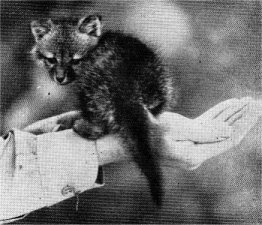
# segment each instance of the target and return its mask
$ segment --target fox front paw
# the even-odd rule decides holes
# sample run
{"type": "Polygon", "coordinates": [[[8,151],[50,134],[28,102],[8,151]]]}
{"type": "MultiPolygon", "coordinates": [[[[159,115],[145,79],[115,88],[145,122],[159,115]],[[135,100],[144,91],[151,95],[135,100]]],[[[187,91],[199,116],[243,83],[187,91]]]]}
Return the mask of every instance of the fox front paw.
{"type": "Polygon", "coordinates": [[[73,127],[73,130],[81,136],[88,139],[95,140],[103,136],[104,136],[105,133],[103,127],[96,124],[89,123],[89,122],[83,119],[79,119],[81,120],[76,120],[73,127]]]}

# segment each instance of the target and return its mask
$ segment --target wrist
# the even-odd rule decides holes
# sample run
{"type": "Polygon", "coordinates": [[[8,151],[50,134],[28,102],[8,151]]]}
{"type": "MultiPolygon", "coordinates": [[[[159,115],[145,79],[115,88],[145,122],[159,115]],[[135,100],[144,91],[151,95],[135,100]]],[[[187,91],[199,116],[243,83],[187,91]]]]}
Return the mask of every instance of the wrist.
{"type": "Polygon", "coordinates": [[[98,156],[99,164],[99,165],[103,165],[111,163],[116,162],[127,160],[129,160],[131,157],[130,153],[128,151],[123,145],[121,142],[121,138],[117,135],[108,135],[96,141],[96,148],[98,156]]]}

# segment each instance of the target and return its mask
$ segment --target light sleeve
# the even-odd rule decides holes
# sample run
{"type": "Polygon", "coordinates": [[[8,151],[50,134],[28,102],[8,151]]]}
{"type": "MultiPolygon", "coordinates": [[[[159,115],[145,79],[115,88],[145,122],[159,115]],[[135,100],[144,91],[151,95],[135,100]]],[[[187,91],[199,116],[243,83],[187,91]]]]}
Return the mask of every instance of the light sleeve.
{"type": "Polygon", "coordinates": [[[38,136],[30,133],[14,129],[7,134],[4,138],[0,138],[0,222],[10,222],[21,218],[26,214],[43,207],[50,206],[92,188],[98,187],[103,185],[103,173],[99,172],[98,157],[94,143],[92,144],[74,133],[71,129],[62,131],[42,134],[38,136]]]}

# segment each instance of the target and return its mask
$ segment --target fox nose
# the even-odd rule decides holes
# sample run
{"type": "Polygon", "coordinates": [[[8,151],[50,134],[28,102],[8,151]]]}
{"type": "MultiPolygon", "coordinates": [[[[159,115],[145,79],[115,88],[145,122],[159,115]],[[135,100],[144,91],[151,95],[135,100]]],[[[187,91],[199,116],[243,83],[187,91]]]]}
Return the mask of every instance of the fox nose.
{"type": "Polygon", "coordinates": [[[55,82],[59,84],[60,85],[66,85],[66,84],[70,83],[70,78],[69,80],[67,76],[55,76],[54,78],[55,82]]]}
{"type": "Polygon", "coordinates": [[[56,77],[56,81],[61,84],[62,84],[65,79],[65,77],[56,77]]]}

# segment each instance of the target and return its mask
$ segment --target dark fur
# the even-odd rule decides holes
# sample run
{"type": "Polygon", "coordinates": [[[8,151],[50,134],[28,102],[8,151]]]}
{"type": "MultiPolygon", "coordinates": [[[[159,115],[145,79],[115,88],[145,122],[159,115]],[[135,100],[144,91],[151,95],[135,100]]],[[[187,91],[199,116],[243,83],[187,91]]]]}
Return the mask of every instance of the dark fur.
{"type": "MultiPolygon", "coordinates": [[[[67,67],[66,71],[71,80],[74,80],[74,86],[78,94],[81,108],[84,120],[87,121],[85,125],[81,122],[75,124],[75,130],[86,137],[95,139],[108,133],[119,132],[123,138],[123,143],[130,151],[139,167],[146,176],[149,182],[152,195],[155,202],[160,206],[162,198],[162,175],[158,155],[161,137],[149,120],[148,114],[149,112],[155,116],[162,112],[167,102],[168,88],[168,80],[165,74],[160,60],[154,52],[146,45],[136,38],[117,32],[106,32],[99,38],[97,43],[77,62],[73,65],[67,67]]],[[[70,51],[68,46],[65,51],[70,51]]]]}
{"type": "MultiPolygon", "coordinates": [[[[82,74],[76,82],[78,86],[82,112],[87,121],[94,123],[103,128],[104,133],[118,131],[120,127],[122,132],[126,132],[130,135],[133,142],[127,146],[133,154],[135,160],[149,181],[152,193],[157,204],[161,204],[162,186],[162,179],[161,170],[159,164],[158,153],[159,149],[155,149],[150,142],[150,123],[146,109],[156,116],[162,111],[165,105],[167,88],[163,71],[160,61],[152,51],[138,40],[120,33],[112,33],[111,32],[103,35],[95,48],[88,55],[86,59],[82,61],[76,74],[82,74]],[[108,119],[111,116],[113,120],[108,119]]],[[[159,137],[154,138],[159,139],[159,137]]]]}

